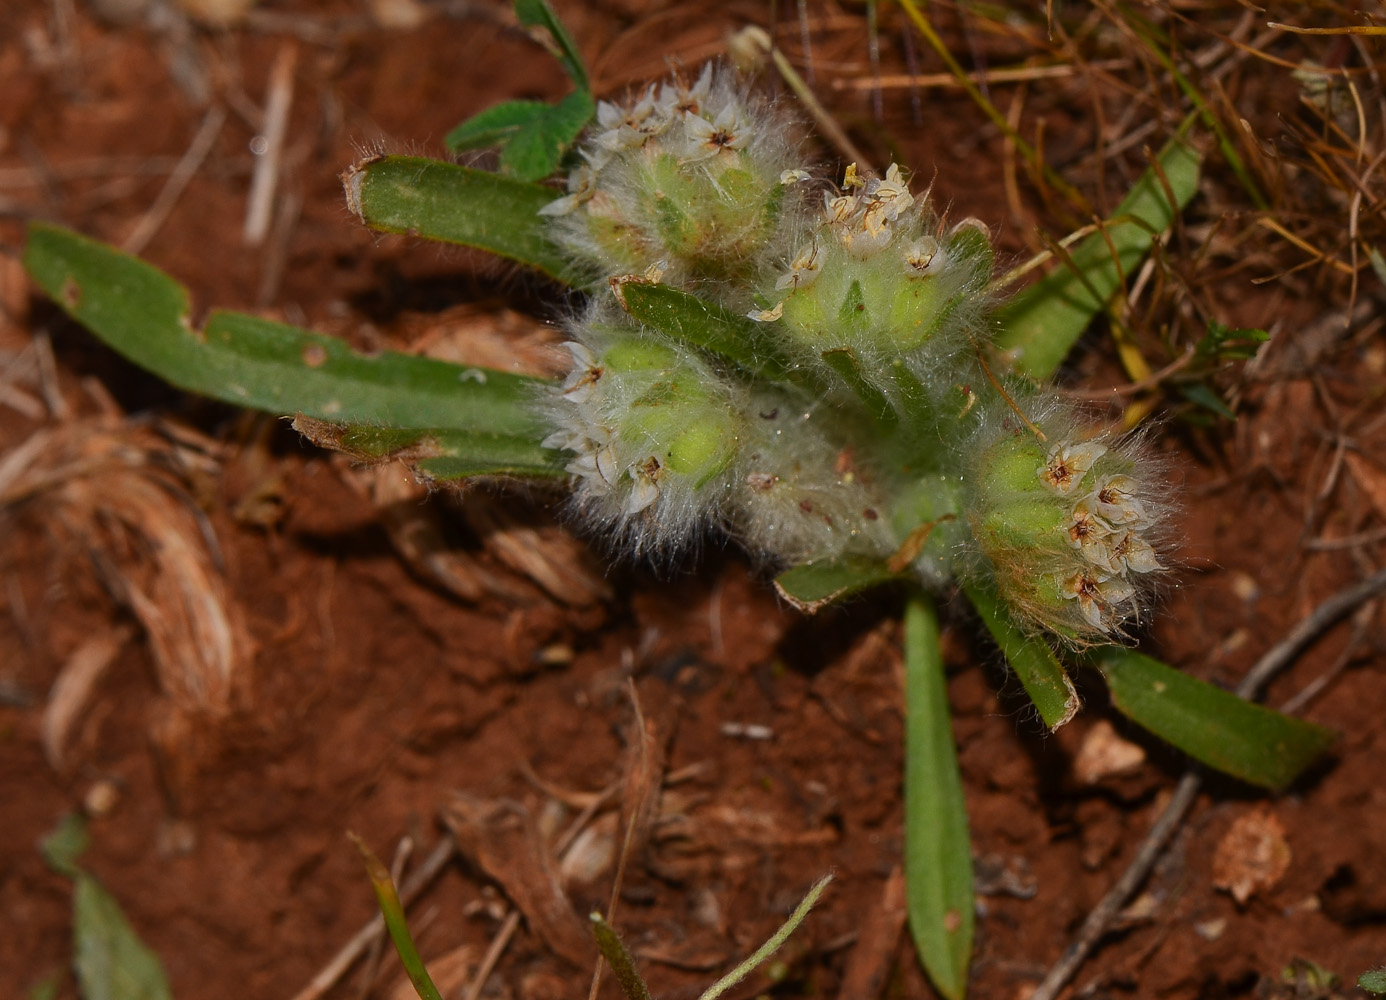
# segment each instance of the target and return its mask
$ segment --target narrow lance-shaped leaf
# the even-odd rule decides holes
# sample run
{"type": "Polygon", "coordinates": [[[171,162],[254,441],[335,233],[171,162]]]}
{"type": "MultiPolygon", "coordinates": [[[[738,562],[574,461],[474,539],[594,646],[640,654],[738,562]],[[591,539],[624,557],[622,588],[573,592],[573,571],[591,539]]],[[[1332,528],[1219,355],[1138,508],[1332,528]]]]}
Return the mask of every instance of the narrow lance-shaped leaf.
{"type": "Polygon", "coordinates": [[[568,280],[568,261],[547,238],[539,210],[559,196],[555,189],[506,176],[421,157],[392,156],[364,160],[342,175],[349,207],[365,224],[380,231],[400,233],[481,249],[530,267],[560,281],[568,280]]]}
{"type": "Polygon", "coordinates": [[[1140,725],[1209,766],[1247,782],[1273,790],[1283,789],[1332,743],[1335,734],[1327,728],[1281,714],[1188,675],[1150,657],[1122,647],[1111,647],[1094,654],[1095,662],[1106,678],[1115,707],[1140,725]]]}
{"type": "Polygon", "coordinates": [[[281,414],[298,413],[333,423],[424,428],[452,432],[437,457],[461,457],[459,432],[478,436],[478,455],[490,462],[554,474],[560,457],[537,446],[546,432],[531,402],[542,380],[389,352],[373,356],[361,355],[339,340],[240,313],[213,312],[201,332],[191,329],[189,294],[180,284],[150,265],[65,229],[37,224],[31,227],[23,261],[39,286],[76,319],[122,355],[178,387],[230,403],[281,414]]]}
{"type": "Polygon", "coordinates": [[[527,27],[544,29],[549,33],[555,46],[554,54],[560,61],[565,71],[580,90],[590,90],[589,78],[584,63],[573,39],[546,0],[516,0],[514,8],[519,21],[527,27]]]}
{"type": "Polygon", "coordinates": [[[1078,711],[1080,703],[1071,679],[1047,642],[1022,629],[1009,614],[990,585],[965,582],[964,589],[969,599],[1020,680],[1046,726],[1054,730],[1068,722],[1078,711]]]}
{"type": "Polygon", "coordinates": [[[300,415],[294,420],[293,427],[317,445],[345,453],[370,465],[399,460],[408,463],[428,478],[439,482],[459,481],[481,476],[502,476],[511,478],[546,479],[566,478],[564,453],[544,448],[532,439],[443,428],[407,428],[366,425],[336,424],[300,415]]]}
{"type": "Polygon", "coordinates": [[[352,833],[348,835],[361,853],[373,886],[385,925],[411,983],[421,1000],[442,1000],[441,995],[432,980],[418,952],[409,929],[402,905],[389,871],[359,836],[352,833]]]}
{"type": "Polygon", "coordinates": [[[1158,169],[1147,169],[1129,191],[1101,232],[1088,236],[1069,254],[1070,259],[1002,305],[995,315],[999,325],[996,349],[1012,354],[1015,371],[1041,380],[1051,376],[1091,321],[1114,292],[1123,276],[1129,276],[1150,248],[1155,235],[1165,230],[1198,190],[1200,154],[1182,140],[1174,140],[1157,156],[1158,169]],[[1175,203],[1166,192],[1166,180],[1175,203]]]}
{"type": "Polygon", "coordinates": [[[921,961],[938,991],[950,1000],[960,1000],[966,993],[974,930],[973,874],[967,816],[952,730],[936,612],[928,598],[921,595],[910,600],[905,608],[904,631],[905,702],[906,706],[904,783],[905,834],[904,859],[909,926],[921,961]]]}
{"type": "Polygon", "coordinates": [[[776,355],[757,322],[735,315],[715,304],[670,286],[651,282],[641,277],[629,276],[611,280],[620,304],[632,318],[682,343],[717,354],[735,363],[747,372],[761,374],[769,378],[784,378],[793,365],[776,355]]]}
{"type": "Polygon", "coordinates": [[[897,578],[884,562],[858,557],[846,557],[838,560],[823,560],[794,567],[780,574],[774,581],[777,592],[802,612],[813,613],[835,601],[897,578]]]}

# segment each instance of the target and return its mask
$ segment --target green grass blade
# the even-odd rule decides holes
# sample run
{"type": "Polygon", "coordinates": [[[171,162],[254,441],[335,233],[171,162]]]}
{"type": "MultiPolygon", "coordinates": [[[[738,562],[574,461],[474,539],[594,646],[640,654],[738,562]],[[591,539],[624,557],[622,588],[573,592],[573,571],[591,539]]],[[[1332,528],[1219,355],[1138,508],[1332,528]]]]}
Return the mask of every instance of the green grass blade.
{"type": "Polygon", "coordinates": [[[994,316],[1000,325],[995,347],[1014,356],[1015,371],[1042,380],[1052,375],[1087,326],[1116,290],[1123,276],[1130,276],[1150,248],[1155,235],[1165,230],[1197,191],[1201,156],[1187,144],[1176,139],[1158,155],[1158,171],[1153,167],[1144,172],[1107,222],[1105,235],[1099,231],[1084,239],[1070,255],[1070,259],[1003,305],[994,316]],[[1174,201],[1172,205],[1164,184],[1167,179],[1174,201]]]}
{"type": "Polygon", "coordinates": [[[1095,653],[1094,660],[1106,678],[1115,707],[1138,724],[1207,765],[1249,783],[1275,791],[1285,788],[1334,741],[1335,735],[1330,729],[1273,711],[1190,676],[1152,658],[1123,647],[1110,647],[1095,653]]]}
{"type": "Polygon", "coordinates": [[[859,557],[846,557],[838,560],[824,560],[800,565],[782,573],[774,580],[775,586],[779,594],[801,611],[812,614],[832,602],[897,578],[883,562],[859,557]]]}
{"type": "Polygon", "coordinates": [[[1072,682],[1063,666],[1047,642],[1022,629],[1008,613],[990,586],[965,582],[964,591],[1020,680],[1044,723],[1052,731],[1067,723],[1078,711],[1080,703],[1072,682]]]}
{"type": "Polygon", "coordinates": [[[560,195],[556,190],[519,179],[421,157],[391,156],[366,160],[349,169],[343,178],[349,208],[369,227],[385,232],[402,233],[481,249],[532,268],[560,281],[567,280],[567,261],[548,240],[539,210],[560,195]]]}
{"type": "Polygon", "coordinates": [[[412,939],[399,897],[389,872],[367,845],[356,834],[349,834],[363,858],[379,904],[384,922],[407,975],[421,1000],[442,1000],[441,995],[432,981],[412,939]]]}
{"type": "Polygon", "coordinates": [[[699,1000],[714,1000],[740,982],[779,950],[807,916],[833,878],[830,873],[815,883],[793,912],[771,937],[753,953],[727,973],[701,994],[699,1000]]]}
{"type": "Polygon", "coordinates": [[[641,278],[616,279],[617,299],[633,319],[682,343],[720,355],[750,373],[758,373],[770,378],[783,378],[790,365],[774,355],[759,324],[745,317],[735,315],[715,304],[670,286],[651,282],[641,278]]]}
{"type": "Polygon", "coordinates": [[[178,387],[230,403],[281,414],[300,413],[335,422],[442,428],[538,442],[546,432],[531,403],[541,381],[498,371],[464,368],[444,362],[387,352],[368,358],[339,340],[240,313],[213,313],[200,333],[191,328],[189,294],[180,284],[150,265],[67,230],[40,224],[31,226],[23,262],[40,287],[75,318],[122,355],[178,387]]]}
{"type": "Polygon", "coordinates": [[[905,838],[904,865],[909,926],[919,956],[935,988],[949,1000],[961,1000],[966,994],[975,923],[972,862],[966,809],[952,731],[936,611],[923,595],[912,598],[905,607],[904,649],[906,721],[904,779],[905,838]]]}
{"type": "Polygon", "coordinates": [[[590,82],[584,63],[573,39],[546,0],[515,0],[514,9],[521,24],[530,28],[541,27],[549,33],[556,48],[555,54],[566,72],[580,90],[590,90],[590,82]]]}

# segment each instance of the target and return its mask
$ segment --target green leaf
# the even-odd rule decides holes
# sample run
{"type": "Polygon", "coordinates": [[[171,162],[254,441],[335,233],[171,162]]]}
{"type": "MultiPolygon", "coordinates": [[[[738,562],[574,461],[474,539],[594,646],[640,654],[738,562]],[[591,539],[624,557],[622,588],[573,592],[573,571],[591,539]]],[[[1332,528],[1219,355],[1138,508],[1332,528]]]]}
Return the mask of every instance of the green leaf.
{"type": "Polygon", "coordinates": [[[883,562],[860,557],[845,557],[837,560],[823,560],[800,565],[782,573],[775,579],[774,584],[779,594],[799,610],[810,614],[835,601],[897,578],[883,562]]]}
{"type": "Polygon", "coordinates": [[[1360,988],[1367,992],[1379,995],[1386,994],[1386,968],[1366,972],[1360,976],[1357,983],[1360,988]]]}
{"type": "Polygon", "coordinates": [[[554,189],[515,178],[421,157],[394,156],[368,159],[348,170],[343,178],[349,208],[370,228],[386,232],[403,233],[480,249],[528,266],[562,282],[569,280],[567,260],[547,238],[539,210],[560,196],[554,189]]]}
{"type": "Polygon", "coordinates": [[[348,834],[363,857],[388,932],[409,978],[421,1000],[442,1000],[441,995],[432,981],[412,939],[399,897],[389,872],[363,840],[354,834],[348,834]]]}
{"type": "Polygon", "coordinates": [[[568,75],[580,90],[590,91],[590,84],[586,68],[573,40],[546,0],[515,0],[514,7],[518,19],[526,28],[541,27],[549,33],[556,48],[554,52],[568,75]]]}
{"type": "Polygon", "coordinates": [[[53,871],[73,879],[80,870],[76,862],[88,848],[90,841],[85,820],[80,813],[73,812],[65,815],[59,822],[58,826],[43,838],[39,846],[47,864],[53,871]]]}
{"type": "Polygon", "coordinates": [[[155,267],[59,227],[31,225],[23,261],[40,287],[76,319],[121,354],[178,387],[231,403],[280,414],[302,413],[322,420],[393,426],[441,428],[538,443],[546,431],[531,402],[542,380],[388,352],[373,356],[361,355],[339,340],[240,313],[213,312],[200,334],[189,325],[190,305],[186,290],[155,267]]]}
{"type": "Polygon", "coordinates": [[[1215,320],[1209,322],[1206,334],[1195,347],[1195,357],[1199,362],[1210,363],[1233,360],[1249,360],[1257,354],[1261,344],[1269,340],[1269,332],[1259,328],[1232,328],[1215,320]]]}
{"type": "Polygon", "coordinates": [[[116,900],[90,875],[78,871],[75,881],[74,904],[74,963],[81,995],[86,1000],[171,1000],[172,994],[163,968],[157,955],[144,944],[129,923],[116,900]]]}
{"type": "Polygon", "coordinates": [[[503,145],[517,133],[545,115],[553,106],[546,102],[530,100],[511,100],[492,106],[454,127],[445,137],[444,142],[449,150],[457,152],[503,145]]]}
{"type": "Polygon", "coordinates": [[[1190,382],[1178,384],[1178,390],[1187,400],[1216,414],[1228,420],[1236,420],[1235,414],[1217,392],[1204,382],[1190,382]]]}
{"type": "Polygon", "coordinates": [[[1141,726],[1209,766],[1254,785],[1277,791],[1288,785],[1333,742],[1335,734],[1327,728],[1284,715],[1192,677],[1154,659],[1123,647],[1108,647],[1094,654],[1096,664],[1105,676],[1116,708],[1141,726]]]}
{"type": "Polygon", "coordinates": [[[1150,248],[1155,234],[1164,231],[1197,191],[1201,156],[1184,141],[1175,140],[1158,155],[1158,167],[1145,170],[1106,224],[1106,232],[1089,235],[1071,252],[1069,260],[1004,304],[995,314],[1000,326],[995,346],[1014,357],[1014,371],[1042,380],[1050,377],[1097,313],[1102,309],[1124,277],[1129,277],[1150,248]],[[1168,197],[1161,174],[1168,182],[1175,203],[1168,197]]]}
{"type": "Polygon", "coordinates": [[[502,171],[524,181],[538,181],[555,173],[563,156],[595,114],[595,103],[588,91],[580,90],[569,95],[512,137],[503,150],[500,161],[502,171]]]}
{"type": "Polygon", "coordinates": [[[503,147],[500,163],[502,172],[524,181],[536,181],[550,176],[556,171],[563,156],[595,113],[595,105],[589,92],[579,89],[554,105],[532,101],[511,101],[492,107],[454,128],[444,139],[450,150],[457,151],[494,146],[503,147]]]}
{"type": "Polygon", "coordinates": [[[618,300],[633,319],[682,343],[717,354],[733,362],[746,371],[783,379],[791,366],[773,353],[758,323],[732,313],[713,303],[667,285],[650,282],[639,276],[613,280],[618,300]]]}
{"type": "Polygon", "coordinates": [[[533,439],[443,428],[408,428],[336,424],[299,415],[294,422],[294,428],[320,446],[343,452],[369,464],[398,460],[410,463],[421,473],[437,481],[457,481],[482,476],[535,479],[567,478],[565,453],[543,448],[533,439]]]}
{"type": "Polygon", "coordinates": [[[1020,680],[1044,723],[1052,731],[1067,723],[1081,707],[1072,682],[1062,664],[1046,642],[1021,628],[1006,610],[990,585],[964,582],[963,589],[1020,680]]]}
{"type": "Polygon", "coordinates": [[[927,597],[917,596],[906,605],[904,621],[904,653],[906,717],[904,783],[905,836],[904,853],[907,906],[910,929],[919,956],[935,988],[949,1000],[960,1000],[966,993],[974,930],[973,872],[966,810],[952,730],[936,612],[927,597]]]}

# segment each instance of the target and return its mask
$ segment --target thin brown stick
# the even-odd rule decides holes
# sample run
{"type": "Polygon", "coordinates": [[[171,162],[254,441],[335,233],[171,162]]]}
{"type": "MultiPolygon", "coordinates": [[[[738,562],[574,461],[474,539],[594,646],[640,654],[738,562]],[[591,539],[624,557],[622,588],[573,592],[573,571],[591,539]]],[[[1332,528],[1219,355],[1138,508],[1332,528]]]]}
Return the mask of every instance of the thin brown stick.
{"type": "MultiPolygon", "coordinates": [[[[1074,941],[1032,994],[1030,1000],[1054,1000],[1109,929],[1112,922],[1155,865],[1168,841],[1195,800],[1201,784],[1201,771],[1191,767],[1181,778],[1170,800],[1153,825],[1129,866],[1084,921],[1074,941]]],[[[1292,629],[1289,634],[1263,655],[1237,686],[1236,693],[1242,698],[1253,699],[1267,683],[1321,633],[1366,601],[1386,590],[1386,569],[1326,600],[1292,629]]]]}
{"type": "Polygon", "coordinates": [[[199,170],[209,153],[226,119],[226,111],[218,104],[207,112],[187,149],[165,181],[154,201],[122,244],[122,249],[129,254],[139,254],[145,249],[166,220],[189,183],[199,170]]]}
{"type": "Polygon", "coordinates": [[[243,242],[249,246],[257,246],[264,241],[270,230],[294,89],[294,75],[298,52],[297,42],[286,42],[281,46],[270,72],[261,135],[265,143],[253,172],[243,231],[243,242]]]}
{"type": "MultiPolygon", "coordinates": [[[[963,82],[951,72],[925,74],[883,74],[876,80],[869,78],[841,78],[833,80],[831,85],[834,90],[864,90],[879,86],[881,90],[915,88],[938,88],[963,87],[963,82]]],[[[1070,64],[1006,67],[987,70],[984,76],[986,84],[1015,83],[1072,76],[1080,72],[1080,67],[1070,64]]],[[[1123,58],[1090,63],[1090,68],[1105,69],[1122,69],[1131,66],[1131,61],[1123,58]]],[[[975,71],[963,74],[973,84],[981,82],[983,75],[975,71]]]]}

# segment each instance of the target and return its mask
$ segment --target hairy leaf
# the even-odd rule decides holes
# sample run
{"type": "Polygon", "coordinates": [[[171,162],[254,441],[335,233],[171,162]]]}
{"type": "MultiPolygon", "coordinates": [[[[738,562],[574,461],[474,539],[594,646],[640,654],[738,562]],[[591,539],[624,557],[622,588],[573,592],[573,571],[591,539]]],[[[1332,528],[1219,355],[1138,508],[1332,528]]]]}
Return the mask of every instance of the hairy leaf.
{"type": "Polygon", "coordinates": [[[772,378],[784,376],[790,365],[769,351],[757,322],[731,313],[716,304],[670,286],[632,277],[612,280],[619,302],[632,318],[682,343],[715,353],[735,363],[747,372],[760,373],[772,378]]]}
{"type": "Polygon", "coordinates": [[[351,168],[342,176],[349,208],[369,227],[385,232],[402,233],[477,248],[520,263],[561,281],[568,280],[568,261],[547,238],[539,210],[559,196],[554,189],[515,178],[421,157],[391,156],[367,159],[351,168]]]}
{"type": "Polygon", "coordinates": [[[1013,619],[990,586],[965,582],[964,587],[966,594],[1023,685],[1045,724],[1053,731],[1071,720],[1081,706],[1077,693],[1066,671],[1047,642],[1022,629],[1013,619]]]}
{"type": "Polygon", "coordinates": [[[848,557],[838,560],[826,560],[800,565],[780,574],[774,581],[777,591],[800,611],[812,613],[835,601],[897,578],[883,562],[857,557],[848,557]]]}

